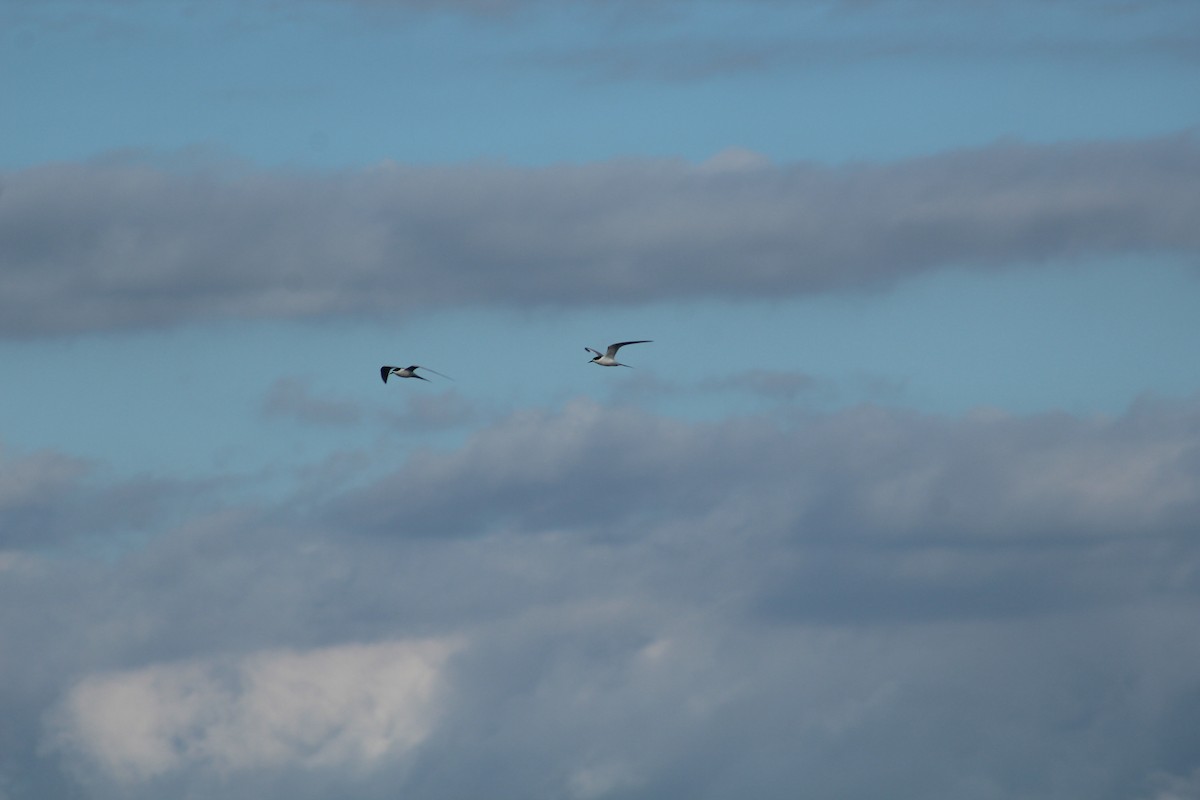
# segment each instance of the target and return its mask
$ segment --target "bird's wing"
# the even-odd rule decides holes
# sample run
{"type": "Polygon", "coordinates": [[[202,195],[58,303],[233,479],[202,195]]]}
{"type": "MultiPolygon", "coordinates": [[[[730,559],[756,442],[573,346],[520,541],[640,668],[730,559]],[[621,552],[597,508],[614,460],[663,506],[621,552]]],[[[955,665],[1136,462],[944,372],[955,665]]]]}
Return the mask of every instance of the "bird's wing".
{"type": "Polygon", "coordinates": [[[395,367],[385,365],[380,368],[381,377],[384,383],[386,383],[388,379],[390,373],[395,367]]]}
{"type": "MultiPolygon", "coordinates": [[[[592,353],[597,357],[599,357],[602,355],[599,351],[589,347],[585,346],[585,350],[586,350],[592,353]]],[[[611,347],[610,350],[611,352],[611,347]]]]}
{"type": "Polygon", "coordinates": [[[628,345],[642,343],[648,343],[653,340],[637,340],[635,341],[628,341],[611,344],[608,348],[607,354],[609,357],[613,357],[621,347],[628,345]]]}
{"type": "Polygon", "coordinates": [[[416,365],[412,366],[409,370],[422,369],[449,380],[455,380],[449,376],[427,367],[416,365]]]}

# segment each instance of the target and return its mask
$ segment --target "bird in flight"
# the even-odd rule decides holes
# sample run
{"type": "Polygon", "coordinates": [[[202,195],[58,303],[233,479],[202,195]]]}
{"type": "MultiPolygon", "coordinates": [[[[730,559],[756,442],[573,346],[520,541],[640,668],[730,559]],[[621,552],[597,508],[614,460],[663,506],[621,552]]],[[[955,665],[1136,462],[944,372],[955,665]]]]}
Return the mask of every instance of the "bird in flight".
{"type": "Polygon", "coordinates": [[[606,352],[602,355],[598,350],[585,346],[585,349],[595,355],[590,362],[603,366],[624,366],[628,367],[629,365],[618,362],[615,357],[618,350],[622,347],[628,345],[642,343],[648,343],[653,340],[637,340],[615,343],[609,345],[606,352]]]}
{"type": "Polygon", "coordinates": [[[416,374],[416,369],[424,369],[432,373],[448,379],[453,380],[447,376],[437,372],[429,368],[416,365],[412,365],[407,367],[387,366],[385,365],[380,368],[381,379],[386,383],[390,375],[402,378],[414,378],[427,381],[429,380],[420,375],[416,374]]]}

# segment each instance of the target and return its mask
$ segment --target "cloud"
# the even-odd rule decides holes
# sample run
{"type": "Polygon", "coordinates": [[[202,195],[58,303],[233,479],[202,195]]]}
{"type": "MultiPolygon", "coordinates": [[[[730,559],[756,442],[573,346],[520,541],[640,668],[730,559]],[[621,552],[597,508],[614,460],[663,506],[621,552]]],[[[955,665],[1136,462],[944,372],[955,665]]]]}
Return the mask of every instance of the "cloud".
{"type": "Polygon", "coordinates": [[[218,489],[220,481],[180,481],[141,476],[121,479],[110,477],[98,464],[50,450],[41,450],[26,454],[9,454],[0,447],[0,549],[48,549],[72,541],[89,540],[98,546],[108,536],[111,543],[131,534],[141,534],[165,523],[178,510],[218,489]]]}
{"type": "MultiPolygon", "coordinates": [[[[493,34],[512,37],[522,52],[519,36],[538,30],[548,18],[571,19],[587,31],[602,31],[602,41],[588,35],[576,48],[543,47],[513,58],[518,65],[574,71],[593,79],[685,82],[766,70],[804,70],[872,61],[938,58],[956,61],[1011,56],[1090,61],[1136,58],[1195,59],[1194,8],[1184,0],[1120,0],[1056,2],[1051,6],[1031,0],[963,5],[937,0],[812,0],[784,3],[773,0],[719,0],[699,7],[677,0],[574,0],[556,3],[545,0],[309,0],[285,5],[264,0],[240,4],[235,13],[217,4],[174,3],[175,25],[264,26],[330,7],[367,20],[373,26],[408,25],[432,17],[448,17],[472,25],[491,25],[493,34]],[[713,33],[706,19],[730,19],[736,14],[737,23],[713,33]],[[811,34],[816,20],[825,35],[811,34]],[[889,30],[886,39],[879,36],[880,26],[889,30]]],[[[37,2],[6,3],[0,14],[15,43],[25,46],[42,34],[84,33],[110,42],[143,39],[155,36],[138,12],[149,0],[49,0],[37,2]]]]}
{"type": "MultiPolygon", "coordinates": [[[[744,394],[771,403],[793,403],[803,397],[832,396],[836,391],[831,382],[821,380],[804,372],[794,370],[751,369],[728,372],[695,380],[666,380],[648,372],[635,374],[612,390],[611,399],[620,405],[638,405],[640,400],[706,394],[719,392],[744,394]]],[[[882,381],[877,381],[878,385],[868,382],[867,391],[874,396],[883,396],[886,392],[882,381]]]]}
{"type": "MultiPolygon", "coordinates": [[[[690,14],[683,4],[641,4],[640,13],[631,6],[619,8],[624,25],[613,27],[611,35],[579,42],[549,42],[515,59],[520,64],[578,75],[589,81],[616,82],[632,81],[690,84],[745,75],[816,74],[870,64],[891,66],[997,64],[1016,59],[1050,64],[1101,65],[1115,62],[1160,62],[1195,63],[1199,39],[1195,33],[1196,9],[1174,0],[1147,3],[1081,2],[946,3],[941,0],[833,0],[829,2],[793,3],[762,2],[723,30],[696,24],[704,15],[690,14]]],[[[711,3],[705,10],[715,18],[723,10],[711,3]]]]}
{"type": "Polygon", "coordinates": [[[272,417],[291,417],[303,422],[321,425],[353,425],[360,421],[362,414],[360,408],[348,400],[324,399],[314,397],[305,381],[297,378],[285,377],[276,380],[268,389],[263,402],[263,414],[272,417]]]}
{"type": "Polygon", "coordinates": [[[1182,776],[1165,774],[1155,776],[1154,781],[1157,785],[1155,792],[1146,796],[1147,800],[1189,800],[1200,796],[1200,766],[1187,775],[1182,776]]]}
{"type": "Polygon", "coordinates": [[[805,419],[793,428],[762,419],[687,424],[628,409],[610,409],[579,400],[558,412],[525,411],[475,435],[461,450],[447,453],[420,452],[401,470],[332,512],[366,530],[484,533],[515,524],[525,531],[558,529],[626,530],[662,515],[674,522],[742,519],[746,527],[815,539],[839,537],[962,537],[1131,536],[1140,531],[1183,532],[1200,506],[1195,488],[1200,472],[1200,446],[1191,412],[1170,414],[1138,408],[1125,418],[1085,420],[1058,414],[1023,417],[983,412],[958,421],[869,407],[805,419]],[[401,508],[389,502],[402,488],[408,499],[401,508]]]}
{"type": "Polygon", "coordinates": [[[791,401],[803,394],[811,392],[820,387],[817,379],[805,373],[794,371],[756,369],[734,373],[718,381],[718,385],[724,388],[743,388],[767,398],[779,401],[791,401]]]}
{"type": "Polygon", "coordinates": [[[341,397],[319,396],[311,389],[311,382],[301,378],[283,377],[273,382],[264,393],[261,411],[265,417],[272,419],[291,419],[299,422],[323,426],[354,426],[370,416],[400,431],[426,431],[451,429],[477,420],[482,412],[478,405],[452,390],[430,394],[405,394],[399,402],[400,410],[392,410],[393,403],[385,410],[341,397]]]}
{"type": "Polygon", "coordinates": [[[479,403],[464,397],[461,393],[452,390],[431,394],[409,395],[405,397],[400,411],[384,411],[380,416],[384,422],[400,431],[408,432],[415,431],[445,430],[478,421],[486,412],[479,403]]]}
{"type": "Polygon", "coordinates": [[[771,33],[755,39],[675,38],[651,42],[610,42],[567,49],[544,49],[516,60],[518,64],[574,73],[591,82],[649,81],[670,84],[693,84],[745,74],[813,74],[870,63],[926,62],[932,60],[950,65],[988,60],[1016,59],[1097,64],[1153,58],[1195,62],[1200,37],[1176,32],[1127,40],[1101,40],[1052,36],[1032,39],[1023,34],[1006,38],[980,38],[969,33],[956,37],[890,35],[886,41],[876,41],[862,34],[822,38],[780,37],[771,33]]]}
{"type": "Polygon", "coordinates": [[[1052,260],[1082,260],[1131,253],[1196,255],[1200,242],[1194,220],[1200,213],[1194,186],[1200,175],[1200,147],[1192,135],[1151,140],[1033,145],[1010,143],[898,162],[827,167],[805,164],[716,169],[670,160],[627,160],[532,169],[480,164],[445,167],[384,166],[359,172],[180,173],[131,163],[47,165],[4,175],[0,220],[0,333],[12,337],[151,327],[222,318],[307,318],[464,306],[576,306],[702,298],[763,298],[882,287],[934,269],[1001,269],[1052,260]]]}
{"type": "Polygon", "coordinates": [[[210,660],[150,666],[135,670],[88,676],[73,687],[55,714],[53,746],[83,757],[120,782],[138,782],[198,764],[221,772],[269,768],[365,767],[406,754],[426,738],[435,720],[442,664],[456,646],[448,641],[426,640],[340,646],[302,652],[268,651],[230,660],[210,660]]]}
{"type": "Polygon", "coordinates": [[[6,560],[0,592],[0,748],[28,796],[320,798],[348,789],[361,798],[524,797],[792,797],[798,784],[826,797],[1130,799],[1185,793],[1195,769],[1200,553],[1192,530],[1200,508],[1200,403],[1144,400],[1117,418],[987,412],[947,417],[866,407],[824,414],[768,414],[700,423],[581,401],[499,417],[461,444],[370,465],[374,485],[347,484],[311,497],[264,497],[256,508],[213,506],[114,558],[20,553],[6,560]]]}
{"type": "MultiPolygon", "coordinates": [[[[718,0],[713,5],[745,6],[750,4],[770,11],[790,4],[827,12],[865,14],[877,11],[901,10],[910,13],[942,13],[958,10],[958,4],[944,0],[804,0],[794,3],[781,3],[776,0],[718,0]]],[[[445,11],[486,14],[509,13],[525,10],[552,8],[555,4],[546,0],[321,0],[326,3],[351,5],[365,8],[430,11],[445,11]]],[[[571,0],[567,4],[581,9],[604,10],[625,15],[636,13],[651,19],[660,18],[665,12],[684,13],[690,4],[681,0],[571,0]]],[[[1105,0],[1101,3],[1070,1],[1059,4],[1080,12],[1100,15],[1122,13],[1146,12],[1150,9],[1177,9],[1186,6],[1186,0],[1143,0],[1135,5],[1123,0],[1105,0]]],[[[1042,5],[1033,0],[1018,0],[1010,3],[987,2],[976,4],[992,11],[1013,6],[1026,10],[1040,10],[1042,5]]]]}

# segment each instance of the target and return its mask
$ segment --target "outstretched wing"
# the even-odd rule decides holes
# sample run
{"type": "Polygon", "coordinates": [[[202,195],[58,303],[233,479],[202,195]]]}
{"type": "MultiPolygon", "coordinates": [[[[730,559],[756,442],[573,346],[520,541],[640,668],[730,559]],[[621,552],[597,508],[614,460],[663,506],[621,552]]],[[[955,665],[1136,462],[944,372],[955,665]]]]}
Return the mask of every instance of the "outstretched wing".
{"type": "MultiPolygon", "coordinates": [[[[430,368],[417,365],[414,365],[409,367],[410,370],[422,369],[449,380],[455,380],[448,376],[430,368]]],[[[414,377],[420,377],[419,375],[414,377]]]]}
{"type": "Polygon", "coordinates": [[[391,372],[395,367],[385,365],[380,368],[381,377],[384,383],[386,383],[391,372]]]}
{"type": "Polygon", "coordinates": [[[592,353],[597,357],[601,357],[602,354],[598,351],[592,348],[585,346],[585,350],[588,351],[592,353]]]}
{"type": "Polygon", "coordinates": [[[649,343],[653,340],[636,340],[634,341],[628,341],[611,344],[608,348],[607,353],[607,357],[614,357],[619,349],[624,346],[633,344],[644,343],[649,343]]]}

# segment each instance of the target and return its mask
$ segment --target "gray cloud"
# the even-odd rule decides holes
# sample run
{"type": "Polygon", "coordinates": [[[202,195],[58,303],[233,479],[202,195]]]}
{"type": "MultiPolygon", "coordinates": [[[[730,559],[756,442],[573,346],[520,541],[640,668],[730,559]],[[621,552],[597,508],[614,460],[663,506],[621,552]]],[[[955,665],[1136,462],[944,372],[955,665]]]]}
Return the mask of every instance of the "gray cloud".
{"type": "Polygon", "coordinates": [[[10,553],[0,560],[0,764],[15,798],[141,797],[317,798],[340,789],[361,797],[529,796],[658,798],[793,797],[797,786],[838,797],[1166,798],[1194,787],[1200,686],[1193,667],[1199,657],[1200,554],[1192,528],[1200,510],[1200,405],[1146,400],[1116,419],[986,413],[950,418],[865,408],[829,414],[687,423],[584,401],[500,419],[455,449],[415,452],[401,468],[367,488],[349,485],[317,500],[239,509],[217,504],[118,558],[10,553]],[[432,707],[415,690],[426,678],[438,687],[432,707]]]}
{"type": "Polygon", "coordinates": [[[817,379],[805,373],[794,371],[756,369],[737,372],[715,382],[721,388],[746,390],[776,401],[792,401],[802,395],[813,392],[821,387],[817,379]]]}
{"type": "Polygon", "coordinates": [[[268,419],[287,420],[318,426],[354,426],[368,418],[374,418],[390,427],[403,432],[445,430],[477,422],[484,413],[479,403],[469,400],[454,390],[433,393],[402,395],[400,400],[389,405],[399,406],[398,410],[385,410],[343,397],[318,395],[312,390],[310,382],[302,378],[284,377],[276,380],[268,388],[262,400],[261,414],[268,419]]]}
{"type": "MultiPolygon", "coordinates": [[[[756,5],[767,9],[803,5],[838,13],[864,13],[882,9],[942,12],[961,9],[961,5],[948,0],[800,0],[794,3],[783,0],[722,0],[729,5],[756,5]]],[[[551,7],[557,5],[547,0],[320,0],[324,2],[365,7],[423,10],[444,10],[489,13],[551,7]]],[[[1086,13],[1101,14],[1120,14],[1144,13],[1149,9],[1187,9],[1187,0],[1102,0],[1098,2],[1068,0],[1058,5],[1072,7],[1086,13]]],[[[684,0],[570,0],[564,4],[581,8],[614,9],[620,13],[640,12],[650,16],[660,15],[664,10],[685,11],[690,4],[684,0]]],[[[1037,10],[1042,5],[1033,0],[1018,0],[1004,4],[996,0],[986,0],[973,5],[984,10],[995,10],[1014,6],[1037,10]]],[[[110,0],[110,2],[127,2],[131,0],[110,0]]]]}
{"type": "MultiPolygon", "coordinates": [[[[751,369],[728,371],[722,370],[720,375],[695,380],[677,381],[665,380],[651,373],[639,373],[611,390],[610,398],[615,402],[627,405],[639,405],[642,401],[665,397],[708,395],[717,392],[746,395],[770,403],[793,403],[802,398],[831,397],[836,394],[836,388],[831,382],[818,379],[804,372],[793,370],[751,369]]],[[[876,381],[880,385],[868,384],[865,390],[873,396],[880,397],[886,393],[882,381],[876,381]]]]}
{"type": "Polygon", "coordinates": [[[919,35],[891,32],[885,40],[859,32],[817,37],[810,35],[781,35],[773,30],[752,38],[729,38],[676,35],[655,41],[609,41],[587,46],[556,50],[552,45],[517,59],[517,64],[568,71],[588,82],[646,81],[673,84],[697,83],[741,74],[802,73],[857,66],[867,63],[923,62],[936,61],[947,65],[1006,59],[1039,60],[1101,65],[1163,57],[1188,63],[1200,58],[1200,36],[1175,30],[1149,35],[1116,38],[1050,35],[1029,36],[1028,31],[1038,26],[1029,22],[1018,32],[1005,33],[991,29],[988,36],[980,37],[977,28],[952,35],[919,35]]]}
{"type": "Polygon", "coordinates": [[[82,540],[89,540],[102,548],[107,540],[144,534],[166,524],[176,513],[217,490],[219,481],[190,482],[144,477],[113,479],[94,463],[52,451],[39,451],[23,455],[7,454],[0,448],[0,554],[6,550],[43,550],[82,540]]]}
{"type": "Polygon", "coordinates": [[[0,206],[0,330],[9,337],[160,326],[218,318],[335,316],[466,305],[574,306],[707,297],[751,298],[882,287],[923,272],[954,267],[998,269],[1053,259],[1082,259],[1134,252],[1196,254],[1200,155],[1195,136],[1162,139],[1035,146],[1011,143],[887,164],[774,166],[742,157],[695,166],[672,160],[636,160],[531,169],[482,164],[428,168],[391,165],[350,173],[172,171],[128,162],[48,165],[4,175],[0,206]]]}
{"type": "Polygon", "coordinates": [[[363,415],[361,409],[351,401],[314,397],[307,382],[299,378],[285,377],[276,380],[268,389],[263,401],[263,414],[269,417],[293,418],[300,421],[320,425],[352,425],[358,423],[363,415]]]}
{"type": "MultiPolygon", "coordinates": [[[[605,44],[568,51],[545,50],[517,58],[520,62],[574,69],[591,78],[689,81],[768,68],[800,69],[883,59],[926,57],[976,60],[996,55],[1046,56],[1056,60],[1164,57],[1194,60],[1196,37],[1185,32],[1194,27],[1194,7],[1185,0],[1069,0],[1048,5],[1031,0],[961,4],[935,0],[815,0],[787,2],[776,0],[726,0],[705,5],[710,9],[726,5],[744,16],[749,10],[758,21],[759,34],[732,33],[716,37],[689,34],[689,26],[698,15],[694,4],[675,0],[391,0],[315,0],[286,4],[264,0],[243,4],[237,14],[211,18],[221,26],[265,25],[274,16],[286,19],[306,12],[306,6],[342,6],[378,25],[402,25],[427,16],[453,16],[472,24],[491,24],[501,34],[524,30],[548,16],[568,14],[603,32],[605,44]],[[937,19],[937,36],[910,35],[902,30],[914,20],[937,19]],[[841,34],[826,38],[811,37],[808,22],[815,17],[841,34]],[[879,23],[893,23],[887,42],[877,37],[879,23]],[[663,37],[647,43],[643,35],[649,31],[663,37]],[[1059,26],[1064,17],[1074,19],[1075,25],[1059,26]],[[992,25],[979,26],[979,19],[991,19],[992,25]],[[779,37],[780,29],[790,29],[791,35],[779,37]],[[800,21],[791,15],[802,8],[800,21]]],[[[82,31],[113,42],[152,36],[135,12],[151,0],[16,0],[0,8],[1,34],[9,32],[14,42],[27,47],[37,35],[82,31]]],[[[194,25],[210,9],[208,3],[174,2],[180,24],[194,25]]]]}
{"type": "Polygon", "coordinates": [[[558,414],[528,411],[476,435],[467,448],[449,453],[420,453],[400,472],[335,510],[336,518],[356,520],[353,527],[384,532],[443,535],[455,528],[470,534],[506,529],[512,519],[524,530],[589,529],[600,535],[641,529],[664,517],[673,525],[702,524],[704,520],[744,520],[745,527],[816,542],[920,539],[933,545],[948,539],[1004,543],[1016,537],[1049,541],[1078,536],[1125,536],[1144,529],[1183,534],[1200,508],[1195,490],[1200,471],[1200,449],[1191,418],[1136,411],[1119,420],[1080,420],[1063,414],[1026,418],[986,412],[951,425],[937,418],[867,408],[803,422],[794,431],[743,420],[695,426],[624,409],[618,412],[580,401],[558,414]],[[402,506],[388,502],[402,490],[408,498],[402,506]]]}

